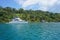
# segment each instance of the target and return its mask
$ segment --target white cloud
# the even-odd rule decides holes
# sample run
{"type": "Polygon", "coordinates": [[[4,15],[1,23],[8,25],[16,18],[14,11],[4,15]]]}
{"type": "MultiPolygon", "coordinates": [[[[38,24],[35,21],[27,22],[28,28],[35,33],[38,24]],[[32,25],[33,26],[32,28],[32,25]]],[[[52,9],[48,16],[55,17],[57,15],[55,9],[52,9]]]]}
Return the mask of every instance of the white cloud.
{"type": "Polygon", "coordinates": [[[33,0],[28,0],[24,2],[22,6],[22,7],[26,7],[30,5],[33,5],[37,3],[37,1],[33,0]]]}
{"type": "Polygon", "coordinates": [[[20,6],[21,4],[23,8],[25,8],[32,5],[38,4],[39,5],[39,9],[44,10],[48,10],[48,8],[53,6],[57,3],[59,2],[59,4],[60,4],[59,0],[15,0],[20,6]]]}
{"type": "Polygon", "coordinates": [[[26,1],[24,0],[13,0],[20,5],[24,3],[26,1]]]}

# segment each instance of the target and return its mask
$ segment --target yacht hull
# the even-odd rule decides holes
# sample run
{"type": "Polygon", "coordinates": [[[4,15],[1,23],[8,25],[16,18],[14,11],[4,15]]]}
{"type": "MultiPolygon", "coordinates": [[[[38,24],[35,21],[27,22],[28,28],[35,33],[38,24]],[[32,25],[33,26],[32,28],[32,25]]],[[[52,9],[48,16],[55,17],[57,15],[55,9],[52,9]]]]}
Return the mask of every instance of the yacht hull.
{"type": "Polygon", "coordinates": [[[11,23],[29,23],[27,22],[8,22],[11,23]]]}

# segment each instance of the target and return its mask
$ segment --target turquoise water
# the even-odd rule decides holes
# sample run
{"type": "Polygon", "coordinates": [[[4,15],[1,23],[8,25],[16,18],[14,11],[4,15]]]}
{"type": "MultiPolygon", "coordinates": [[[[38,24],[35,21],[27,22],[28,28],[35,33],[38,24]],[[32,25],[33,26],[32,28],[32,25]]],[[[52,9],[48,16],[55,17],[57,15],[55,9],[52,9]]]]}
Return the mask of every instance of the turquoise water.
{"type": "Polygon", "coordinates": [[[17,24],[0,24],[0,40],[60,40],[60,23],[25,23],[27,24],[23,23],[21,24],[15,23],[17,24]]]}

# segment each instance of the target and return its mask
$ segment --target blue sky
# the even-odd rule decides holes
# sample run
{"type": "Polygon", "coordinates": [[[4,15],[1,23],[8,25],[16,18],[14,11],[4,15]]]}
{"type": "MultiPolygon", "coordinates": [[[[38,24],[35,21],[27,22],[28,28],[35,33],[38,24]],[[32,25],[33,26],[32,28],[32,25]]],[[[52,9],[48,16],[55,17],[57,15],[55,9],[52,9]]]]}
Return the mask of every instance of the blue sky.
{"type": "Polygon", "coordinates": [[[21,7],[22,6],[18,4],[13,0],[0,0],[0,6],[4,7],[8,7],[17,8],[17,9],[21,7]]]}
{"type": "Polygon", "coordinates": [[[56,12],[60,13],[60,0],[0,0],[0,6],[5,7],[10,7],[19,9],[20,8],[28,9],[39,10],[47,11],[56,12]]]}

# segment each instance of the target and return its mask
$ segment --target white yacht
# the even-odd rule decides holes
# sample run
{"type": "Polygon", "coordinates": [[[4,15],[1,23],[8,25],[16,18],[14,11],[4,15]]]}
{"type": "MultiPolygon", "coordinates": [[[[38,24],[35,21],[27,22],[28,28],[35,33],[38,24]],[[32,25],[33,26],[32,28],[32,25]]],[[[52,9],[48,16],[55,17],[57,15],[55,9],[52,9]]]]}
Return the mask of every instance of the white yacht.
{"type": "Polygon", "coordinates": [[[28,22],[21,19],[17,17],[13,19],[11,19],[13,20],[8,23],[28,23],[28,22]]]}

